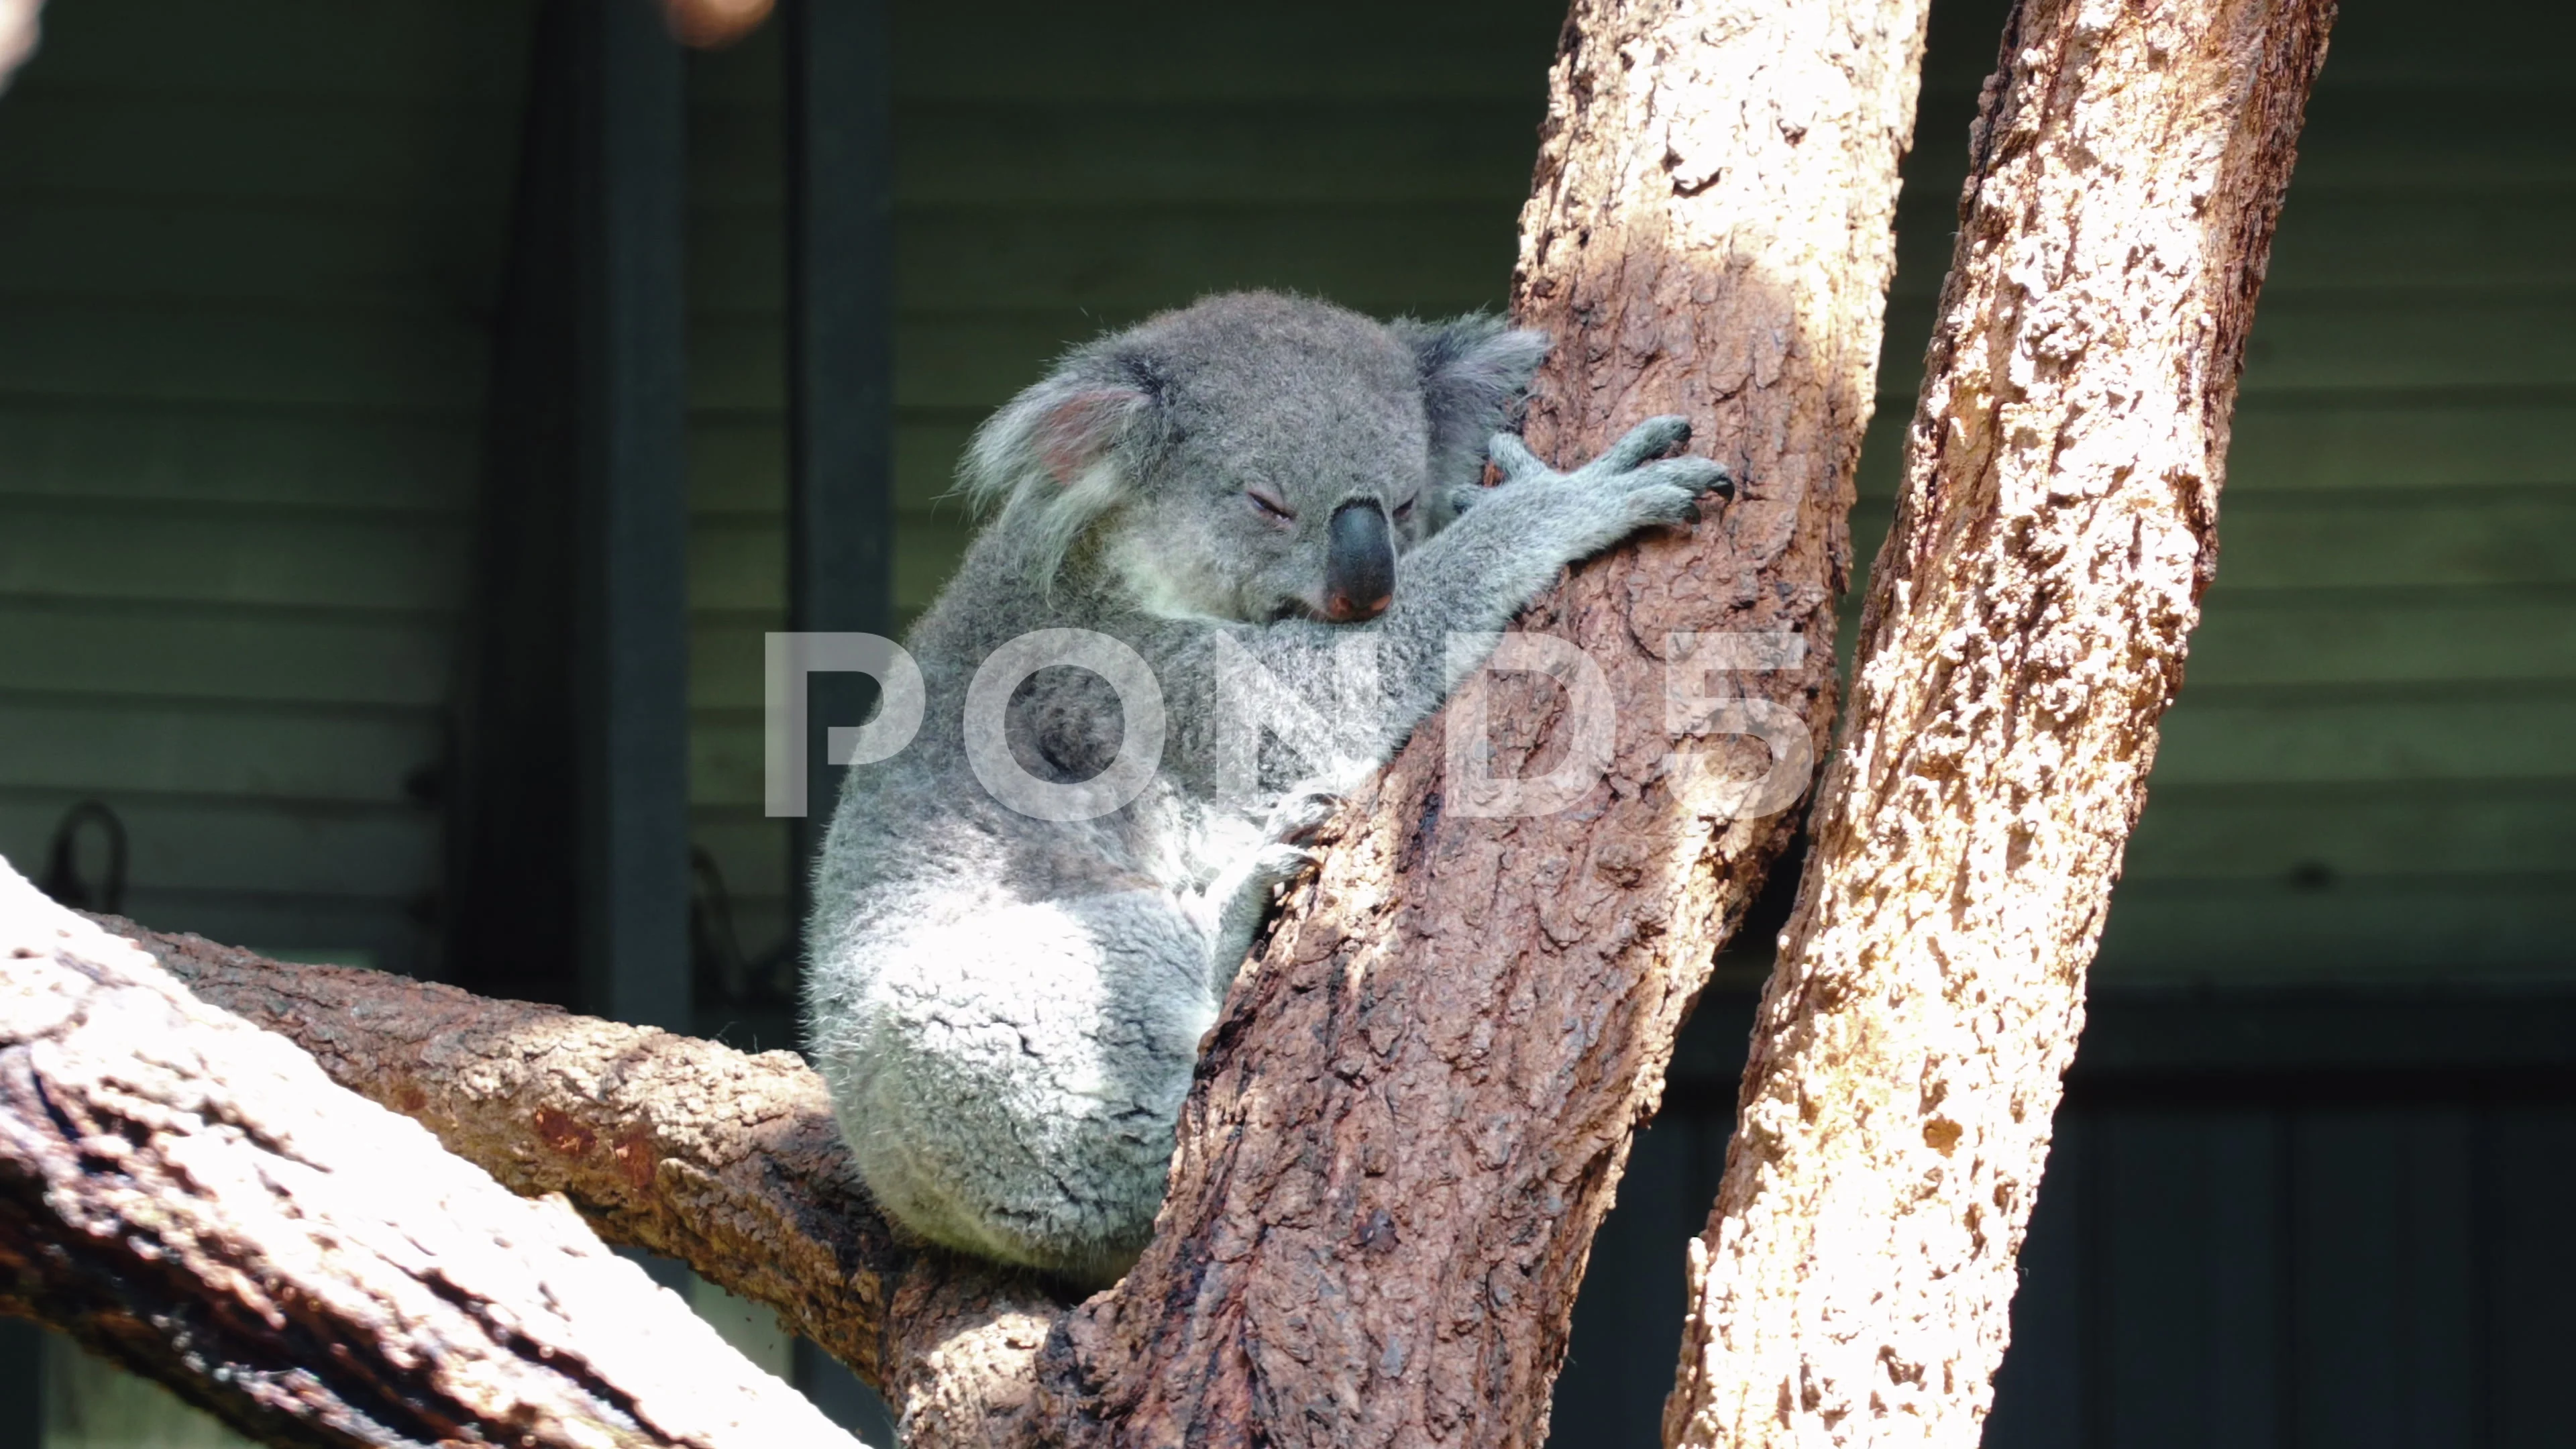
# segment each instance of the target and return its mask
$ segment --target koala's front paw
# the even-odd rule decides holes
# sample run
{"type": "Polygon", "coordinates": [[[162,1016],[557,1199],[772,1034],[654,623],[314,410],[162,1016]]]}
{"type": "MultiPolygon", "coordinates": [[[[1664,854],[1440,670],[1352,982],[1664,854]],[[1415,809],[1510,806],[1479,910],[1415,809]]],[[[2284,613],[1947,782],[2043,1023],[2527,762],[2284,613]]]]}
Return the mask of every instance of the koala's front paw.
{"type": "Polygon", "coordinates": [[[1725,498],[1732,495],[1733,485],[1730,471],[1714,460],[1684,457],[1656,461],[1609,477],[1604,485],[1621,493],[1638,525],[1697,523],[1701,517],[1699,498],[1714,493],[1725,498]]]}
{"type": "Polygon", "coordinates": [[[1660,415],[1638,424],[1603,453],[1570,475],[1579,478],[1606,477],[1629,472],[1650,461],[1669,457],[1688,444],[1693,431],[1687,419],[1678,415],[1660,415]]]}
{"type": "Polygon", "coordinates": [[[1494,433],[1494,461],[1506,483],[1546,476],[1576,485],[1653,493],[1678,487],[1693,499],[1709,491],[1730,499],[1737,487],[1734,475],[1715,459],[1685,459],[1671,454],[1690,443],[1690,419],[1667,413],[1663,418],[1646,418],[1594,459],[1568,474],[1559,474],[1510,433],[1494,433]]]}
{"type": "Polygon", "coordinates": [[[1709,494],[1732,496],[1734,482],[1727,467],[1711,459],[1665,456],[1690,440],[1690,423],[1680,416],[1660,416],[1639,424],[1598,457],[1571,473],[1557,474],[1510,434],[1497,434],[1490,442],[1491,453],[1507,484],[1562,491],[1570,504],[1568,521],[1577,525],[1572,542],[1579,552],[1605,547],[1646,526],[1694,523],[1700,518],[1698,499],[1709,494]]]}

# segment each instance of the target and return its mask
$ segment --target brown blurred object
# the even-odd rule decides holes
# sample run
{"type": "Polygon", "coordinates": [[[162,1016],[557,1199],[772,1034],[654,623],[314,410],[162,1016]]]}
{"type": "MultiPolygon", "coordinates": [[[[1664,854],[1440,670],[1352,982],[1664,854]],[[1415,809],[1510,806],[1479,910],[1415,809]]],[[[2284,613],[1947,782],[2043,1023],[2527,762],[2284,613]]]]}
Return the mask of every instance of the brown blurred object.
{"type": "MultiPolygon", "coordinates": [[[[718,49],[734,44],[759,26],[772,12],[775,0],[662,0],[667,23],[674,36],[684,44],[697,49],[718,49]]],[[[13,0],[0,0],[1,7],[13,0]]]]}
{"type": "Polygon", "coordinates": [[[38,17],[43,0],[0,0],[0,89],[5,89],[11,75],[35,50],[39,37],[38,17]]]}

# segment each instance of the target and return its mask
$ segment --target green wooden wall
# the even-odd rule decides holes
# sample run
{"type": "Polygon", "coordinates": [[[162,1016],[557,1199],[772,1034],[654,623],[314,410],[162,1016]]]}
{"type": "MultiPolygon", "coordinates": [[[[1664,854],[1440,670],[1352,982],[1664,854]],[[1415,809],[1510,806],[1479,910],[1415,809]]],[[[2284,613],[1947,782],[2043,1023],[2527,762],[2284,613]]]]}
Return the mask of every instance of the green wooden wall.
{"type": "MultiPolygon", "coordinates": [[[[173,0],[65,0],[0,125],[0,851],[32,869],[54,820],[76,798],[107,798],[134,827],[136,912],[260,945],[423,966],[438,835],[422,772],[438,758],[465,572],[491,296],[505,230],[528,13],[522,0],[204,7],[173,0]]],[[[2576,690],[2576,247],[2576,130],[2553,56],[2569,21],[2528,4],[2506,26],[2440,27],[2387,0],[2349,7],[2318,100],[2248,364],[2215,588],[2103,951],[2105,980],[2505,976],[2564,972],[2576,902],[2576,782],[2561,754],[2576,690]]],[[[967,429],[1070,341],[1217,287],[1296,286],[1377,311],[1450,312],[1500,301],[1558,7],[1546,0],[1473,7],[1418,3],[1261,9],[898,6],[898,596],[908,615],[932,596],[969,527],[943,490],[967,429]]],[[[782,931],[783,832],[757,814],[757,635],[783,618],[776,31],[692,64],[691,193],[694,826],[736,887],[743,933],[756,949],[782,931]]],[[[1904,256],[1856,531],[1876,543],[1939,273],[1991,2],[1944,10],[1902,222],[1904,256]]]]}
{"type": "MultiPolygon", "coordinates": [[[[506,226],[529,7],[521,0],[383,0],[359,6],[62,0],[42,52],[0,109],[0,852],[31,869],[65,806],[98,795],[132,823],[136,913],[261,945],[423,967],[439,852],[423,771],[438,759],[466,569],[491,298],[506,226]]],[[[2481,27],[2441,26],[2390,0],[2348,6],[2316,108],[2251,351],[2223,524],[2223,563],[2102,954],[2105,980],[2509,976],[2564,973],[2576,899],[2576,782],[2558,747],[2576,721],[2576,247],[2576,114],[2555,64],[2569,20],[2533,3],[2481,27]]],[[[1455,312],[1501,301],[1558,5],[1066,6],[897,6],[899,599],[908,617],[934,594],[969,527],[943,490],[969,427],[1071,341],[1218,287],[1295,286],[1376,311],[1455,312]]],[[[723,865],[754,950],[783,930],[784,832],[758,815],[757,636],[783,619],[778,72],[775,30],[693,64],[691,127],[693,783],[696,834],[723,865]]],[[[1940,14],[1857,530],[1865,553],[1881,533],[1995,4],[1953,0],[1940,14]]]]}
{"type": "Polygon", "coordinates": [[[233,941],[414,969],[431,960],[425,924],[438,871],[438,816],[417,797],[439,755],[466,564],[490,305],[515,157],[527,7],[518,0],[376,0],[341,6],[281,0],[64,0],[47,8],[44,47],[0,103],[0,854],[32,872],[64,807],[92,795],[119,811],[133,833],[131,914],[233,941]]]}
{"type": "MultiPolygon", "coordinates": [[[[2103,943],[2101,980],[2509,979],[2576,972],[2576,590],[2576,245],[2576,93],[2563,60],[2576,28],[2566,9],[2520,0],[2465,17],[2382,0],[2346,3],[2312,110],[2248,353],[2220,525],[2220,565],[2103,943]]],[[[1863,531],[1876,539],[1893,473],[1887,428],[1904,410],[1939,268],[1941,199],[1961,165],[1958,128],[1924,135],[1927,183],[1908,196],[1905,263],[1883,378],[1882,427],[1864,476],[1863,531]]],[[[1940,75],[1925,116],[1972,107],[1973,84],[1964,72],[1940,75]]]]}

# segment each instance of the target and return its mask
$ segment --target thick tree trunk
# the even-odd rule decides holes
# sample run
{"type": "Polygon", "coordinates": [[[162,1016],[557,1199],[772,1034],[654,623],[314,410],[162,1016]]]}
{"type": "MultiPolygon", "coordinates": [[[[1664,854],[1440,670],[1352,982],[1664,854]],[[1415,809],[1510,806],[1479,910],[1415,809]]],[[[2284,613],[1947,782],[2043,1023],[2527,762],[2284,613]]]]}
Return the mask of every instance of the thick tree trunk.
{"type": "Polygon", "coordinates": [[[2007,1336],[2015,1263],[2081,1020],[2083,980],[2215,555],[2215,517],[2236,377],[2308,90],[2324,51],[2333,0],[2024,0],[1988,86],[1894,528],[1872,576],[1848,729],[1822,784],[1799,902],[1758,1019],[1735,1138],[1710,1228],[1692,1251],[1693,1312],[1665,1434],[1679,1445],[1975,1444],[2007,1336]]]}
{"type": "Polygon", "coordinates": [[[577,1449],[851,1444],[800,1396],[745,1361],[679,1301],[604,1248],[560,1200],[520,1200],[442,1150],[420,1127],[332,1085],[303,1051],[191,997],[145,956],[0,869],[0,1312],[40,1317],[268,1442],[371,1448],[463,1442],[577,1449]]]}
{"type": "MultiPolygon", "coordinates": [[[[1543,1436],[1570,1307],[1636,1125],[1654,1109],[1677,1024],[1791,827],[1832,710],[1834,601],[1846,582],[1851,475],[1874,388],[1900,154],[1909,142],[1924,11],[1920,0],[1581,0],[1552,74],[1550,111],[1516,279],[1516,314],[1558,340],[1528,434],[1541,453],[1574,462],[1653,413],[1687,414],[1700,445],[1742,475],[1741,496],[1690,536],[1646,543],[1585,570],[1523,622],[1587,653],[1620,709],[1605,769],[1586,774],[1570,807],[1541,818],[1491,818],[1492,793],[1444,767],[1444,729],[1430,725],[1344,815],[1345,832],[1217,1026],[1182,1128],[1174,1180],[1154,1244],[1123,1285],[1070,1317],[1044,1359],[1052,1424],[1073,1444],[1535,1445],[1543,1436]]],[[[1553,769],[1575,734],[1554,684],[1519,675],[1470,688],[1493,748],[1447,750],[1497,777],[1553,769]]]]}

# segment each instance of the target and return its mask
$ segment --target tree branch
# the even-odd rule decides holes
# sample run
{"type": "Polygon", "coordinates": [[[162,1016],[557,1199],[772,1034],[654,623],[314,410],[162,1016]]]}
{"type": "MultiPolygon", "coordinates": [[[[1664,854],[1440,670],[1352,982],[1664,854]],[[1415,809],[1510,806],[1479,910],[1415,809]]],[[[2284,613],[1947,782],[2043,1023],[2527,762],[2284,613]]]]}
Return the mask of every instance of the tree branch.
{"type": "Polygon", "coordinates": [[[1710,1228],[1693,1247],[1692,1318],[1665,1423],[1667,1442],[1690,1446],[1975,1445],[2008,1334],[2017,1258],[2082,1019],[2084,980],[2216,552],[2216,514],[2237,375],[2310,84],[2322,60],[2333,0],[2187,0],[2155,6],[2023,0],[1987,89],[1894,526],[1873,573],[1847,730],[1820,792],[1799,899],[1754,1031],[1737,1129],[1710,1228]]]}
{"type": "Polygon", "coordinates": [[[331,1085],[302,1051],[192,997],[142,953],[49,901],[0,864],[0,1312],[40,1318],[266,1441],[357,1448],[461,1442],[595,1449],[602,1445],[739,1449],[852,1443],[791,1389],[749,1365],[683,1304],[605,1248],[558,1199],[523,1201],[443,1150],[418,1126],[331,1085]]]}
{"type": "Polygon", "coordinates": [[[1557,680],[1523,674],[1471,684],[1445,720],[1481,709],[1492,750],[1444,749],[1451,724],[1435,720],[1344,813],[1344,837],[1228,1001],[1187,1106],[1156,1240],[1122,1286],[1076,1311],[1044,1359],[1045,1390],[1070,1443],[1317,1445],[1538,1444],[1592,1234],[1609,1205],[1635,1126],[1655,1109],[1675,1031],[1778,850],[1832,718],[1835,601],[1848,576],[1851,476],[1872,403],[1900,157],[1909,140],[1924,13],[1921,0],[1577,0],[1562,41],[1514,291],[1516,319],[1555,336],[1527,429],[1539,452],[1571,463],[1656,412],[1688,414],[1702,449],[1739,468],[1740,496],[1687,536],[1648,542],[1585,568],[1521,624],[1579,645],[1619,712],[1605,769],[1587,767],[1574,803],[1531,818],[1500,818],[1467,768],[1525,777],[1569,758],[1578,732],[1557,680]]]}
{"type": "Polygon", "coordinates": [[[1041,1286],[899,1239],[855,1181],[821,1081],[792,1051],[745,1055],[718,1044],[370,971],[280,963],[202,940],[106,919],[204,1000],[283,1035],[308,1051],[334,1081],[427,1126],[445,1147],[521,1194],[562,1193],[607,1239],[675,1257],[734,1294],[775,1308],[784,1323],[849,1365],[904,1410],[918,1443],[1002,1444],[1026,1432],[1033,1359],[1059,1304],[1041,1286]]]}

